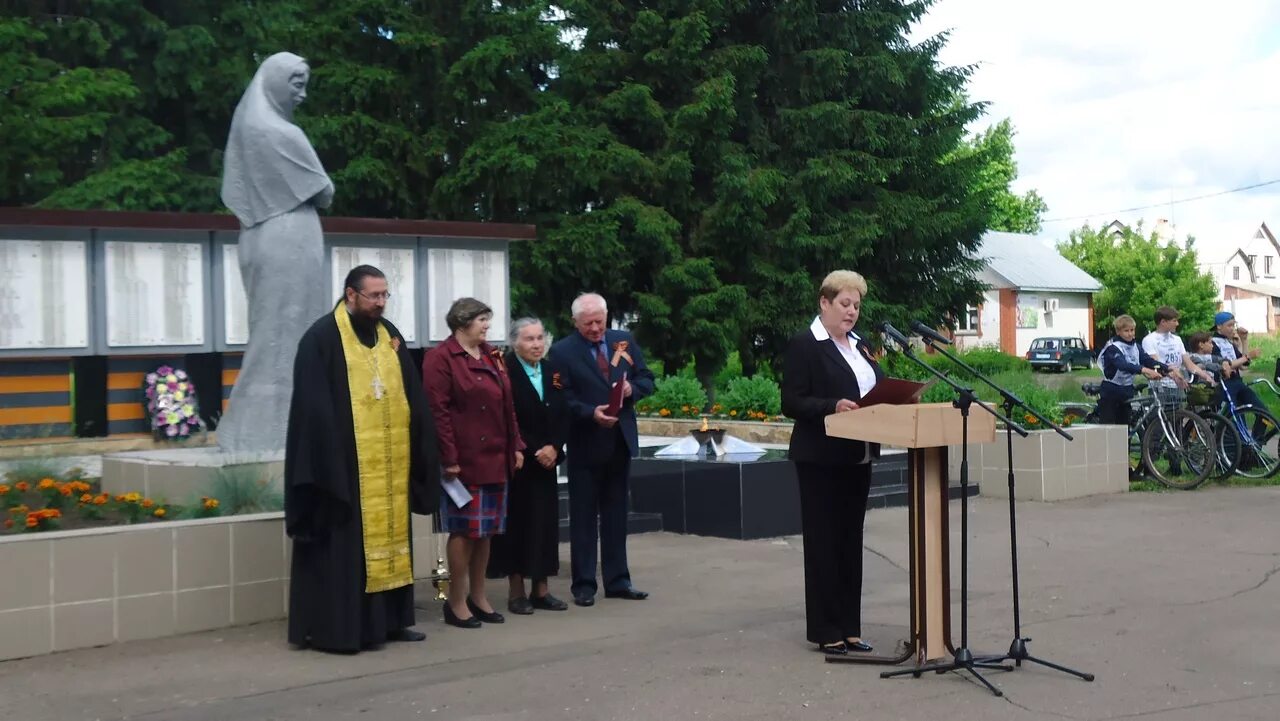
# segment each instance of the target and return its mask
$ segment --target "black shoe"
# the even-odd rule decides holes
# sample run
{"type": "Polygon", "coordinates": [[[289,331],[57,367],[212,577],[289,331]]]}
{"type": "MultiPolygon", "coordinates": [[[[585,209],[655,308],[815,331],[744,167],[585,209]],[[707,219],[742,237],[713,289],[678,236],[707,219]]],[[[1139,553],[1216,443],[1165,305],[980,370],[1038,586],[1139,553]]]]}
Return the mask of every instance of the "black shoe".
{"type": "Polygon", "coordinates": [[[510,612],[520,615],[530,615],[534,613],[534,606],[527,597],[523,596],[508,600],[508,608],[510,612]]]}
{"type": "Polygon", "coordinates": [[[640,591],[634,588],[629,587],[625,589],[617,591],[606,591],[605,598],[614,598],[630,600],[644,600],[650,595],[646,592],[640,591]]]}
{"type": "Polygon", "coordinates": [[[860,640],[855,642],[851,642],[846,640],[845,645],[848,651],[853,652],[868,653],[874,650],[872,646],[860,640]]]}
{"type": "Polygon", "coordinates": [[[474,616],[469,617],[465,619],[461,619],[455,615],[449,603],[446,600],[443,605],[444,615],[444,619],[447,624],[462,628],[479,628],[483,625],[480,620],[474,616]]]}
{"type": "Polygon", "coordinates": [[[587,595],[574,595],[574,604],[583,607],[590,607],[594,605],[595,601],[594,595],[587,595]]]}
{"type": "Polygon", "coordinates": [[[398,630],[387,633],[387,640],[395,642],[418,642],[426,640],[426,634],[407,628],[403,628],[398,630]]]}
{"type": "Polygon", "coordinates": [[[504,623],[505,619],[499,612],[486,612],[482,610],[468,597],[467,602],[468,608],[476,618],[485,623],[496,624],[504,623]]]}
{"type": "Polygon", "coordinates": [[[543,610],[556,611],[564,611],[568,609],[568,604],[548,593],[539,597],[531,597],[530,602],[532,608],[543,610]]]}
{"type": "Polygon", "coordinates": [[[842,641],[831,644],[820,644],[817,650],[827,655],[840,656],[848,655],[849,649],[845,642],[842,641]]]}

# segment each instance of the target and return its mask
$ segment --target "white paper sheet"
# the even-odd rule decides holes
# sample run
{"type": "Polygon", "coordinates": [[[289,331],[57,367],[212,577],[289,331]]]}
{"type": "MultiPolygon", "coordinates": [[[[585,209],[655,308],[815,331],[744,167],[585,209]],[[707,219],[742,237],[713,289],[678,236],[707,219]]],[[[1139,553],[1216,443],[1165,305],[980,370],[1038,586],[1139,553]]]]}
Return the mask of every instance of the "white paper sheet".
{"type": "Polygon", "coordinates": [[[467,505],[473,498],[462,483],[456,478],[446,479],[441,481],[442,487],[457,507],[461,508],[467,505]]]}

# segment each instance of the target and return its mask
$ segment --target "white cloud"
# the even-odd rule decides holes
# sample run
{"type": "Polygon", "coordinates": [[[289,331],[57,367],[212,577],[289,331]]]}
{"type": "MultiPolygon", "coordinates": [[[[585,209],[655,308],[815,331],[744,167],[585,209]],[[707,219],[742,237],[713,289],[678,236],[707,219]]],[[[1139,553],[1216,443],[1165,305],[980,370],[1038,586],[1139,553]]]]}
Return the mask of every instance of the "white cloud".
{"type": "Polygon", "coordinates": [[[983,125],[1009,116],[1017,130],[1018,191],[1035,187],[1050,205],[1049,218],[1092,216],[1046,224],[1045,232],[1060,237],[1087,221],[1097,226],[1116,218],[1132,223],[1144,218],[1149,229],[1158,217],[1174,221],[1179,238],[1191,233],[1208,261],[1246,242],[1261,221],[1280,227],[1280,185],[1169,207],[1170,201],[1280,178],[1280,30],[1280,4],[1270,0],[1240,0],[1216,6],[1177,0],[1076,0],[1067,4],[1019,0],[939,0],[916,30],[917,37],[951,31],[941,60],[948,65],[977,65],[970,86],[972,99],[991,103],[983,125]],[[1159,204],[1164,206],[1138,212],[1107,214],[1111,210],[1159,204]]]}

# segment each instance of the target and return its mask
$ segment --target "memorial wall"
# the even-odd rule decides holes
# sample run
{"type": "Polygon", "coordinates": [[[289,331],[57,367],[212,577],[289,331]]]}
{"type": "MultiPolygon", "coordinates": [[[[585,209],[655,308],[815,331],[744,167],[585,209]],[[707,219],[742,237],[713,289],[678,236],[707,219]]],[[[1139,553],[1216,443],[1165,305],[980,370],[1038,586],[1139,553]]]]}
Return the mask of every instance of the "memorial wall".
{"type": "MultiPolygon", "coordinates": [[[[63,211],[36,211],[0,208],[0,437],[48,435],[99,435],[146,430],[137,376],[149,365],[164,362],[192,365],[205,381],[202,405],[215,423],[239,366],[239,356],[250,342],[247,304],[237,257],[238,228],[231,216],[63,211]],[[102,386],[96,400],[93,388],[79,389],[80,383],[102,386]]],[[[517,225],[325,218],[326,262],[323,282],[336,303],[347,271],[358,264],[372,264],[386,273],[392,294],[386,317],[399,328],[411,348],[427,347],[448,337],[444,316],[452,300],[469,294],[495,308],[490,339],[501,343],[510,318],[509,243],[534,238],[534,227],[517,225]]]]}

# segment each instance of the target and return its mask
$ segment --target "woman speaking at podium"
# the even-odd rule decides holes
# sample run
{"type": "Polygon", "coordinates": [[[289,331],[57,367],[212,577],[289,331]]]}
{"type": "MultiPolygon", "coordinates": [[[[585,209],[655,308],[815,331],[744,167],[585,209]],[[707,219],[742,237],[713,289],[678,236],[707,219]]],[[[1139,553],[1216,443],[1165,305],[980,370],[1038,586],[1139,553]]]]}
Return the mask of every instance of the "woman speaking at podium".
{"type": "Polygon", "coordinates": [[[783,414],[795,420],[788,455],[796,467],[801,503],[807,636],[824,653],[838,655],[873,650],[861,637],[861,608],[863,528],[871,477],[871,460],[879,455],[879,445],[826,436],[824,418],[829,414],[853,410],[884,375],[865,342],[854,331],[867,288],[865,279],[855,271],[837,270],[825,277],[819,293],[819,315],[808,328],[792,338],[785,355],[781,388],[783,414]]]}

